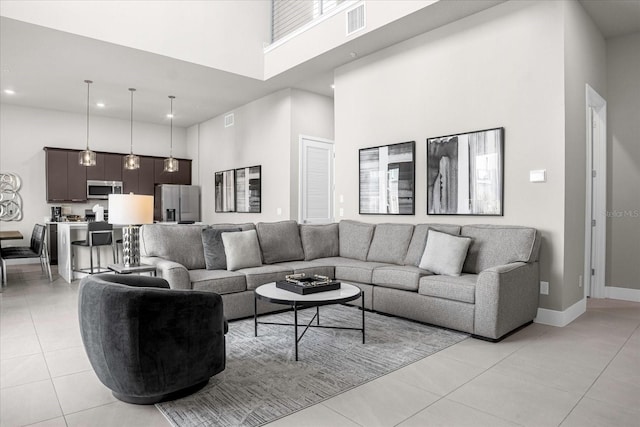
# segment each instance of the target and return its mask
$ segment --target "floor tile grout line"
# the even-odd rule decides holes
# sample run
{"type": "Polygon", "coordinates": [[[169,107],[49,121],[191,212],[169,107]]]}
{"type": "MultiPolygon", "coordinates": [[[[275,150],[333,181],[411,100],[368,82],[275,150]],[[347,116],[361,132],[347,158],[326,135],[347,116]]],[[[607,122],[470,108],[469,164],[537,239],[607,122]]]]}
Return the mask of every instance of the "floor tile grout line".
{"type": "MultiPolygon", "coordinates": [[[[318,403],[318,405],[321,405],[329,410],[334,413],[350,421],[359,426],[364,427],[363,425],[350,418],[350,417],[340,412],[329,406],[325,405],[325,402],[330,399],[326,400],[318,403]]],[[[306,408],[305,409],[311,408],[316,405],[313,405],[306,408]]],[[[288,417],[286,416],[279,419],[285,418],[288,417]]],[[[294,415],[292,414],[291,414],[287,416],[294,415]]]]}
{"type": "MultiPolygon", "coordinates": [[[[595,384],[622,350],[632,337],[640,327],[640,325],[638,325],[628,337],[615,354],[614,354],[606,365],[598,375],[592,382],[591,384],[576,403],[570,410],[560,423],[559,426],[563,424],[565,421],[577,407],[584,399],[595,384]]],[[[608,401],[604,403],[610,404],[608,401]]],[[[598,400],[597,398],[593,400],[598,400]]]]}

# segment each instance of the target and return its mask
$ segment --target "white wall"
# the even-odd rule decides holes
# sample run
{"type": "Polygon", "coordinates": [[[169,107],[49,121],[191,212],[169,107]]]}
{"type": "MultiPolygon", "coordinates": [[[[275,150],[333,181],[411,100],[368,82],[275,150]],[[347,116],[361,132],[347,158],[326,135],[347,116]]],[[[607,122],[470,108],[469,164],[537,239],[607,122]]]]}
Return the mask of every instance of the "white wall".
{"type": "Polygon", "coordinates": [[[297,150],[300,134],[332,139],[333,135],[333,106],[330,98],[298,90],[284,89],[233,110],[235,123],[233,127],[224,128],[224,114],[188,129],[188,142],[189,152],[194,153],[194,166],[198,171],[197,179],[202,189],[202,220],[206,223],[234,223],[287,220],[297,218],[297,183],[298,167],[297,150]],[[262,165],[262,213],[215,213],[215,203],[214,172],[256,165],[262,165]]]}
{"type": "Polygon", "coordinates": [[[605,40],[589,16],[576,0],[564,1],[565,29],[565,169],[564,268],[562,295],[562,308],[565,309],[584,298],[583,280],[584,268],[586,177],[586,110],[585,85],[588,84],[602,96],[606,98],[606,49],[605,40]]]}
{"type": "Polygon", "coordinates": [[[607,40],[607,108],[608,174],[607,178],[608,188],[607,257],[606,286],[640,289],[640,193],[638,186],[640,179],[640,32],[607,40]]]}
{"type": "MultiPolygon", "coordinates": [[[[22,180],[22,187],[19,193],[22,197],[24,215],[22,221],[0,222],[0,230],[17,229],[26,237],[26,242],[10,241],[11,245],[27,244],[34,224],[41,223],[45,217],[49,217],[51,204],[46,203],[45,154],[43,150],[44,146],[74,149],[83,149],[86,144],[86,115],[0,104],[0,171],[6,173],[16,173],[22,180]]],[[[97,151],[128,153],[130,142],[130,122],[126,120],[111,119],[93,115],[90,121],[90,148],[97,151]]],[[[142,155],[167,156],[169,151],[169,127],[146,123],[134,122],[134,153],[142,155]]],[[[173,128],[173,152],[175,157],[189,158],[186,147],[186,128],[173,128]]],[[[97,202],[62,205],[66,212],[84,216],[84,210],[92,207],[97,202]]]]}
{"type": "Polygon", "coordinates": [[[263,43],[270,42],[270,24],[271,2],[247,0],[185,1],[167,0],[141,1],[24,1],[2,0],[0,10],[3,16],[84,36],[175,58],[194,63],[255,78],[263,78],[263,43]]]}
{"type": "Polygon", "coordinates": [[[537,227],[543,235],[541,252],[541,279],[551,282],[551,295],[541,301],[541,307],[558,310],[563,308],[561,290],[564,264],[564,101],[563,4],[558,2],[508,2],[417,37],[361,59],[336,70],[335,85],[336,195],[344,194],[344,203],[336,203],[336,213],[343,207],[346,218],[372,222],[388,221],[418,223],[426,222],[515,224],[537,227]],[[426,216],[426,138],[499,126],[505,127],[505,196],[504,217],[426,216]],[[358,148],[416,140],[416,216],[358,215],[358,148]],[[547,183],[529,183],[529,170],[547,169],[547,183]]]}

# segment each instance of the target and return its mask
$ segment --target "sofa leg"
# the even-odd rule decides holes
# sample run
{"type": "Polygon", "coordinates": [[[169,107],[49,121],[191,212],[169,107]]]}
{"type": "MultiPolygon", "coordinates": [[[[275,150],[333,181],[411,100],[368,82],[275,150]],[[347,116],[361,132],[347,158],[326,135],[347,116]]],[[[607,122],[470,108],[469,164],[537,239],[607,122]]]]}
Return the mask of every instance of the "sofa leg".
{"type": "Polygon", "coordinates": [[[500,337],[495,339],[472,334],[471,337],[477,339],[494,343],[497,343],[510,336],[523,329],[533,323],[533,320],[530,321],[520,326],[505,334],[500,337]]]}

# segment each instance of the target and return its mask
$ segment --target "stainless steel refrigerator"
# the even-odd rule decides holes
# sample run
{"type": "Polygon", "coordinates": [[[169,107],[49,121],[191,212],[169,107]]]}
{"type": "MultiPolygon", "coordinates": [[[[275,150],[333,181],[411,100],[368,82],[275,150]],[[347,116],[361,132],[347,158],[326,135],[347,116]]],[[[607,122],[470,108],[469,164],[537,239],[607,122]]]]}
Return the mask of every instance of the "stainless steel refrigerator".
{"type": "Polygon", "coordinates": [[[191,185],[160,184],[155,186],[154,213],[154,220],[164,222],[172,222],[187,223],[200,221],[200,187],[191,185]]]}

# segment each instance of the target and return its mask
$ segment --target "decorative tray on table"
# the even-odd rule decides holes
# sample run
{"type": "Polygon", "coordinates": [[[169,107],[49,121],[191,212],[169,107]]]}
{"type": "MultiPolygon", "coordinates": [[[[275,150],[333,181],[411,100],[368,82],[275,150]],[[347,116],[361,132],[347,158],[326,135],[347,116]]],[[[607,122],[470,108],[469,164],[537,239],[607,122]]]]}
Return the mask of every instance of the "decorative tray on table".
{"type": "Polygon", "coordinates": [[[333,280],[326,276],[316,275],[308,277],[303,273],[285,276],[285,281],[276,281],[276,287],[282,289],[303,295],[332,290],[340,289],[340,282],[333,280]]]}

